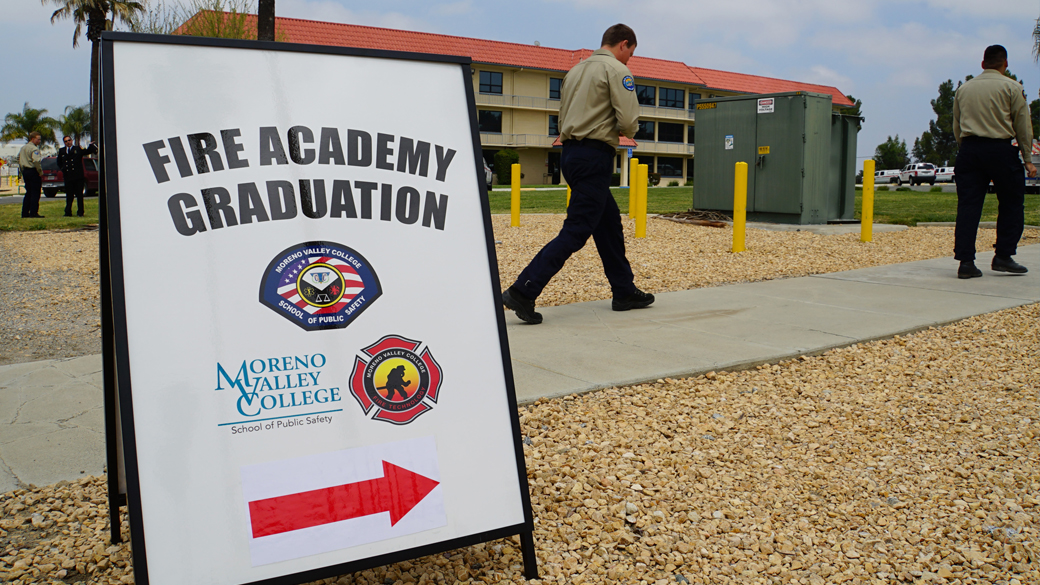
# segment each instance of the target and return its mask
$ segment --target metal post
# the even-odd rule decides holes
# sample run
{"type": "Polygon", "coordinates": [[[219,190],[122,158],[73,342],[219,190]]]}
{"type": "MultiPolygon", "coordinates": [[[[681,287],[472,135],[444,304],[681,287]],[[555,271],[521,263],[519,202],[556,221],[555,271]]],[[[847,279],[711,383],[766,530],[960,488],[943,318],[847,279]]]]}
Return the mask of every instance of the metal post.
{"type": "Polygon", "coordinates": [[[634,203],[639,182],[638,177],[639,158],[635,157],[629,159],[629,193],[628,214],[629,218],[635,218],[634,203]]]}
{"type": "Polygon", "coordinates": [[[638,167],[638,188],[635,195],[635,238],[645,238],[646,232],[646,205],[648,185],[648,165],[641,163],[638,167]]]}
{"type": "Polygon", "coordinates": [[[875,160],[869,159],[864,161],[863,180],[862,213],[861,211],[861,242],[872,242],[872,229],[874,197],[874,184],[875,160]]]}
{"type": "Polygon", "coordinates": [[[521,164],[511,164],[511,227],[520,227],[520,186],[521,164]]]}
{"type": "Polygon", "coordinates": [[[520,533],[521,548],[524,567],[525,578],[530,580],[539,578],[533,533],[529,531],[525,531],[520,533]]]}
{"type": "Polygon", "coordinates": [[[569,208],[569,204],[571,199],[571,186],[567,185],[566,201],[566,205],[565,208],[569,208]]]}
{"type": "Polygon", "coordinates": [[[744,162],[737,162],[735,165],[735,171],[733,229],[733,237],[732,252],[735,253],[745,251],[745,229],[746,217],[748,164],[744,162]]]}

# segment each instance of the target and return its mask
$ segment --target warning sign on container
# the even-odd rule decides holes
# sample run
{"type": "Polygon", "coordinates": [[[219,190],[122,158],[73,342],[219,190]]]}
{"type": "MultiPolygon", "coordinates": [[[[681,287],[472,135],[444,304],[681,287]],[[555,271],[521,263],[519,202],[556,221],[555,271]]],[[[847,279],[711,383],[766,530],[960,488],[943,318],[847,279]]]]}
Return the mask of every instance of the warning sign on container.
{"type": "Polygon", "coordinates": [[[765,98],[757,100],[757,114],[769,113],[773,113],[775,106],[775,98],[765,98]]]}

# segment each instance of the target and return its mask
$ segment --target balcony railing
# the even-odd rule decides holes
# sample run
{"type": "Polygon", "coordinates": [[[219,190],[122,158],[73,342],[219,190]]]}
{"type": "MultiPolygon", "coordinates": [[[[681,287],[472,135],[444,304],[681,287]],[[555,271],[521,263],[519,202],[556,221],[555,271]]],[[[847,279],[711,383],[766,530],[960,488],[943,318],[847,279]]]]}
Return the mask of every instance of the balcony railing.
{"type": "Polygon", "coordinates": [[[477,93],[475,100],[477,105],[487,105],[505,107],[558,111],[560,107],[560,100],[555,100],[538,97],[510,95],[477,93]]]}
{"type": "Polygon", "coordinates": [[[482,146],[502,146],[551,148],[556,136],[525,134],[512,134],[484,133],[480,133],[482,146]]]}
{"type": "Polygon", "coordinates": [[[635,150],[636,155],[640,153],[667,154],[673,154],[694,155],[694,144],[659,142],[640,140],[635,150]]]}
{"type": "Polygon", "coordinates": [[[695,111],[678,108],[669,108],[640,105],[640,118],[646,118],[650,117],[657,118],[677,119],[694,121],[695,117],[695,111]]]}
{"type": "MultiPolygon", "coordinates": [[[[480,132],[481,145],[485,147],[519,147],[552,148],[557,136],[526,134],[510,134],[488,133],[480,132]]],[[[694,144],[659,142],[644,140],[637,140],[638,146],[634,148],[636,153],[668,154],[694,155],[694,144]]],[[[623,150],[624,146],[618,149],[623,150]]]]}

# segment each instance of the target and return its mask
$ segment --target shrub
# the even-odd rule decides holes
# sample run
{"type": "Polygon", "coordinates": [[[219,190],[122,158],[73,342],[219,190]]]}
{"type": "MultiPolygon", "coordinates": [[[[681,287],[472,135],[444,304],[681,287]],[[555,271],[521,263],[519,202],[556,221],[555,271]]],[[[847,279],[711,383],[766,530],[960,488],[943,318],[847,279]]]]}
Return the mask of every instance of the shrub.
{"type": "Polygon", "coordinates": [[[888,191],[891,189],[887,186],[881,186],[877,188],[876,191],[888,191]]]}
{"type": "Polygon", "coordinates": [[[694,185],[694,181],[693,179],[689,179],[685,181],[684,186],[687,187],[693,187],[694,185]]]}
{"type": "Polygon", "coordinates": [[[494,157],[494,169],[500,185],[511,185],[511,165],[519,163],[519,155],[515,150],[509,149],[504,149],[497,152],[494,157]]]}
{"type": "Polygon", "coordinates": [[[650,186],[658,186],[661,180],[661,176],[660,173],[648,173],[648,181],[650,186]]]}
{"type": "Polygon", "coordinates": [[[677,187],[680,185],[679,184],[678,180],[670,180],[668,184],[669,187],[677,187]]]}
{"type": "Polygon", "coordinates": [[[619,173],[613,173],[611,179],[610,185],[613,186],[620,186],[621,182],[621,174],[619,173]]]}
{"type": "Polygon", "coordinates": [[[899,187],[895,190],[898,192],[909,192],[913,190],[909,187],[899,187]]]}
{"type": "Polygon", "coordinates": [[[930,192],[935,193],[942,192],[942,190],[943,190],[941,186],[933,186],[932,188],[931,186],[930,192]]]}

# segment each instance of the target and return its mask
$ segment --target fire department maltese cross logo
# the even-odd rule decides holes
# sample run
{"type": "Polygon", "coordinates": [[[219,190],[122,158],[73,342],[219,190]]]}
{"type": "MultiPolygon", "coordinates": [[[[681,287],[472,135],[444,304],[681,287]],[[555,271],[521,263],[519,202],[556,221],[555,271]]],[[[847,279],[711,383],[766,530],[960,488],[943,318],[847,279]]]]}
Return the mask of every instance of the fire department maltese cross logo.
{"type": "Polygon", "coordinates": [[[356,356],[350,383],[351,392],[367,415],[374,410],[372,419],[384,421],[399,425],[405,425],[432,408],[437,401],[442,379],[442,372],[428,346],[420,354],[418,349],[423,343],[395,335],[388,335],[363,350],[364,356],[356,356]]]}
{"type": "Polygon", "coordinates": [[[353,249],[333,242],[315,241],[293,246],[279,253],[270,263],[264,273],[260,289],[259,301],[307,331],[345,328],[382,294],[378,277],[367,261],[353,249]]]}

